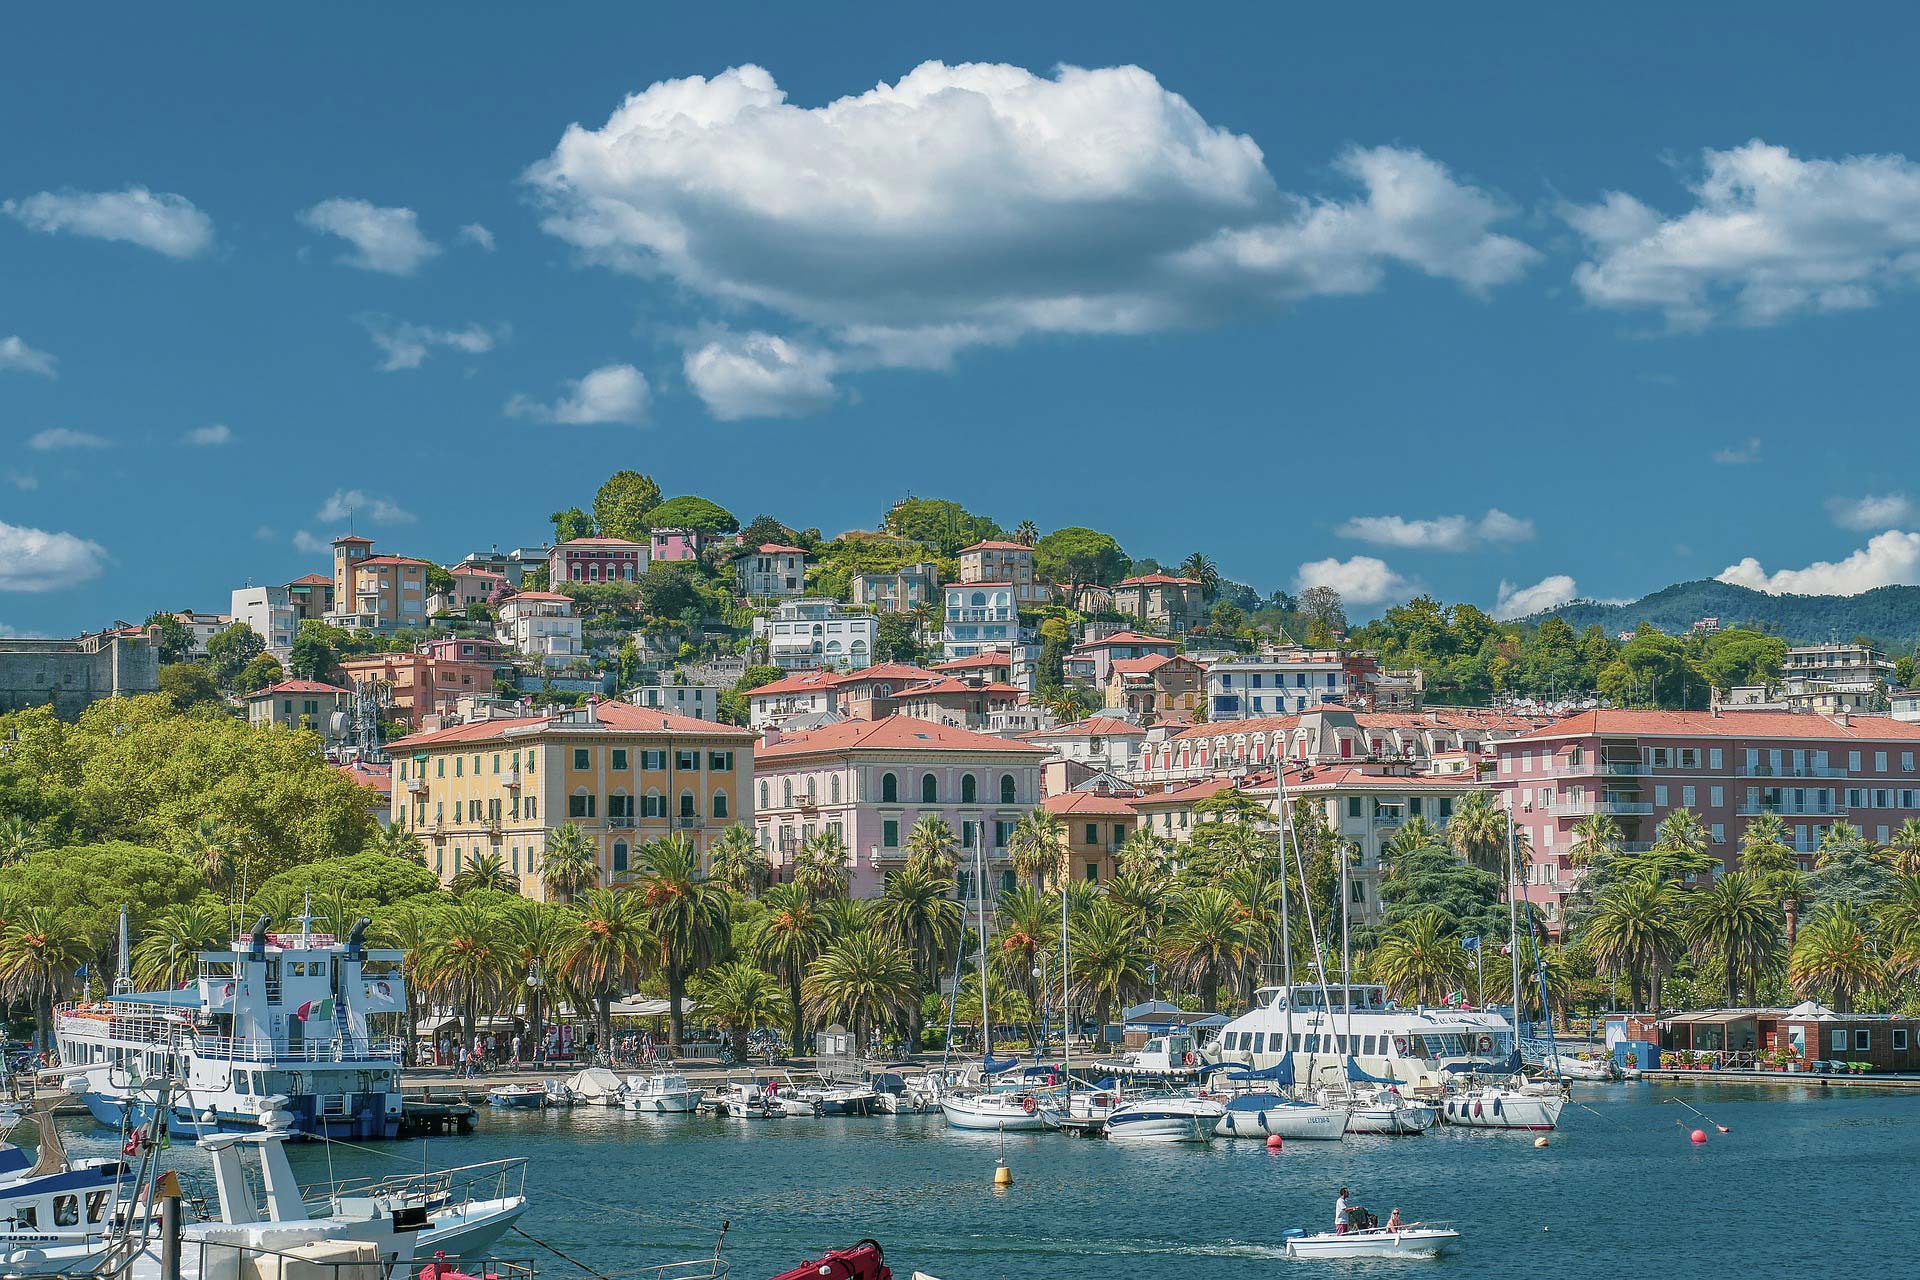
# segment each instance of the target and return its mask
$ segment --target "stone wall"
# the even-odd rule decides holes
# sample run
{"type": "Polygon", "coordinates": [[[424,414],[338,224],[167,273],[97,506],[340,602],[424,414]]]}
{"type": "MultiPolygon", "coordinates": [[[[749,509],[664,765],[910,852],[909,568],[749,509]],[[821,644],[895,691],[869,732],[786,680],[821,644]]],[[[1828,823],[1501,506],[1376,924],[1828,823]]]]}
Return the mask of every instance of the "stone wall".
{"type": "Polygon", "coordinates": [[[98,635],[69,640],[0,639],[0,712],[50,705],[62,719],[75,719],[87,705],[98,699],[152,693],[158,690],[158,649],[144,639],[118,635],[98,635]]]}

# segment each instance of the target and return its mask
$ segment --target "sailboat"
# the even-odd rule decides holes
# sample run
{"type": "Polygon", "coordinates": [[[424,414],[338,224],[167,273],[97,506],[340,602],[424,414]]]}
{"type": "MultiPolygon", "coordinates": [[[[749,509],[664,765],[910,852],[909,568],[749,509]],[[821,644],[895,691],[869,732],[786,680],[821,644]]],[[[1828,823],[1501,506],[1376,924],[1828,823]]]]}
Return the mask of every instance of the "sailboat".
{"type": "Polygon", "coordinates": [[[1349,1113],[1347,1134],[1408,1135],[1421,1133],[1438,1121],[1437,1111],[1432,1106],[1404,1098],[1394,1081],[1373,1076],[1358,1065],[1355,1047],[1361,1042],[1354,1032],[1354,989],[1351,976],[1349,860],[1344,854],[1339,859],[1342,938],[1342,998],[1345,1016],[1345,1035],[1338,1039],[1344,1061],[1344,1078],[1339,1088],[1322,1088],[1319,1100],[1329,1105],[1344,1105],[1349,1113]]]}
{"type": "Polygon", "coordinates": [[[997,1062],[993,1059],[986,956],[985,869],[981,842],[975,843],[978,946],[978,967],[981,1001],[982,1044],[981,1082],[978,1088],[942,1093],[938,1102],[950,1128],[1006,1132],[1039,1131],[1047,1126],[1040,1109],[1042,1099],[1033,1090],[995,1090],[987,1082],[994,1076],[1010,1070],[1017,1064],[1017,1057],[997,1062]]]}

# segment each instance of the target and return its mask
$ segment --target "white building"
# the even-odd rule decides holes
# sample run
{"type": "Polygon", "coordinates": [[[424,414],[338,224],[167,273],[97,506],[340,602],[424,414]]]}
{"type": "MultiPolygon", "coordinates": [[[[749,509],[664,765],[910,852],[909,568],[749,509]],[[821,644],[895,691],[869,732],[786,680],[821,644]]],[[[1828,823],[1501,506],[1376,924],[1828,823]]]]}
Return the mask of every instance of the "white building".
{"type": "Polygon", "coordinates": [[[623,696],[630,703],[671,714],[716,722],[719,718],[719,695],[732,686],[709,683],[670,681],[657,684],[644,684],[631,689],[623,696]]]}
{"type": "Polygon", "coordinates": [[[1920,722],[1920,689],[1894,692],[1890,697],[1891,715],[1893,719],[1905,722],[1920,722]]]}
{"type": "Polygon", "coordinates": [[[521,592],[503,600],[498,607],[497,638],[512,648],[549,666],[561,666],[582,655],[582,622],[573,612],[573,603],[567,596],[550,592],[521,592]]]}
{"type": "Polygon", "coordinates": [[[801,596],[804,592],[807,553],[801,548],[776,544],[763,544],[737,561],[736,571],[740,592],[748,598],[780,598],[801,596]]]}
{"type": "Polygon", "coordinates": [[[231,594],[231,611],[235,622],[244,623],[264,641],[267,651],[284,664],[288,661],[300,618],[288,587],[261,586],[234,589],[231,594]]]}
{"type": "Polygon", "coordinates": [[[1019,639],[1018,607],[1013,583],[977,583],[949,584],[945,591],[945,625],[941,635],[946,659],[966,658],[991,649],[1012,651],[1019,639]]]}
{"type": "Polygon", "coordinates": [[[1873,711],[1884,705],[1881,699],[1894,680],[1895,664],[1874,648],[1866,645],[1837,643],[1789,648],[1782,662],[1783,697],[1791,710],[1831,714],[1838,712],[1873,711]]]}
{"type": "Polygon", "coordinates": [[[787,670],[818,668],[833,670],[858,670],[871,664],[879,623],[873,614],[850,612],[832,600],[799,599],[782,602],[771,617],[757,617],[753,623],[755,637],[766,647],[769,664],[787,670]]]}
{"type": "Polygon", "coordinates": [[[1353,705],[1351,677],[1339,654],[1329,651],[1290,650],[1224,659],[1209,666],[1207,676],[1207,717],[1210,723],[1298,713],[1324,704],[1353,705]]]}

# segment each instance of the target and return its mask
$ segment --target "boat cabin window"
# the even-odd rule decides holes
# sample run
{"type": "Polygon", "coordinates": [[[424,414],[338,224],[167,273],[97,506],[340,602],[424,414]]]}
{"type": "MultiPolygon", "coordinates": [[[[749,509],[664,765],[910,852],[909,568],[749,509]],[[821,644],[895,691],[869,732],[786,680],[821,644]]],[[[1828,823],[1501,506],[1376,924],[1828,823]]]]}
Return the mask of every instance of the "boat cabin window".
{"type": "Polygon", "coordinates": [[[80,1218],[79,1197],[75,1194],[61,1194],[55,1196],[53,1202],[53,1217],[56,1226],[73,1226],[78,1224],[80,1218]]]}
{"type": "Polygon", "coordinates": [[[38,1207],[33,1204],[16,1204],[13,1208],[13,1222],[16,1229],[35,1229],[38,1225],[38,1207]]]}
{"type": "Polygon", "coordinates": [[[86,1205],[88,1224],[100,1224],[105,1217],[111,1193],[106,1190],[97,1190],[88,1193],[86,1205]]]}
{"type": "Polygon", "coordinates": [[[1257,1053],[1264,1051],[1266,1035],[1264,1032],[1257,1032],[1253,1034],[1253,1051],[1257,1053]]]}
{"type": "Polygon", "coordinates": [[[250,1073],[245,1071],[235,1071],[233,1075],[233,1087],[236,1094],[245,1096],[250,1094],[250,1073]]]}

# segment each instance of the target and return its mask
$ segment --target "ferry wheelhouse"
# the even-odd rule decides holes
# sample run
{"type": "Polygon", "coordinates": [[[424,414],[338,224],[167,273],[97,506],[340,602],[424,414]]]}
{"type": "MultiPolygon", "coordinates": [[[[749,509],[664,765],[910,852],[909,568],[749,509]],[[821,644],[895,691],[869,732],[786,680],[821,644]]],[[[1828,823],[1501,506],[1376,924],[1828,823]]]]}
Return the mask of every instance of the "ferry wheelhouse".
{"type": "Polygon", "coordinates": [[[265,916],[231,950],[200,952],[195,978],[178,990],[118,993],[105,1000],[65,1004],[56,1009],[55,1036],[68,1090],[83,1100],[98,1121],[109,1126],[148,1124],[164,1102],[166,1126],[178,1135],[258,1131],[267,1115],[284,1112],[273,1120],[297,1134],[365,1139],[398,1137],[402,1113],[400,1078],[406,1005],[401,950],[367,949],[362,938],[369,921],[361,918],[342,941],[311,929],[312,917],[304,917],[298,933],[274,934],[265,916]]]}
{"type": "Polygon", "coordinates": [[[1505,1016],[1485,1011],[1394,1007],[1382,986],[1334,984],[1261,987],[1255,992],[1253,1008],[1229,1022],[1201,1053],[1209,1063],[1237,1064],[1256,1071],[1275,1068],[1288,1059],[1292,1078],[1307,1086],[1346,1082],[1349,1078],[1347,1059],[1351,1058],[1364,1075],[1412,1089],[1437,1089],[1464,1074],[1510,1072],[1518,1069],[1514,1031],[1505,1016]]]}

